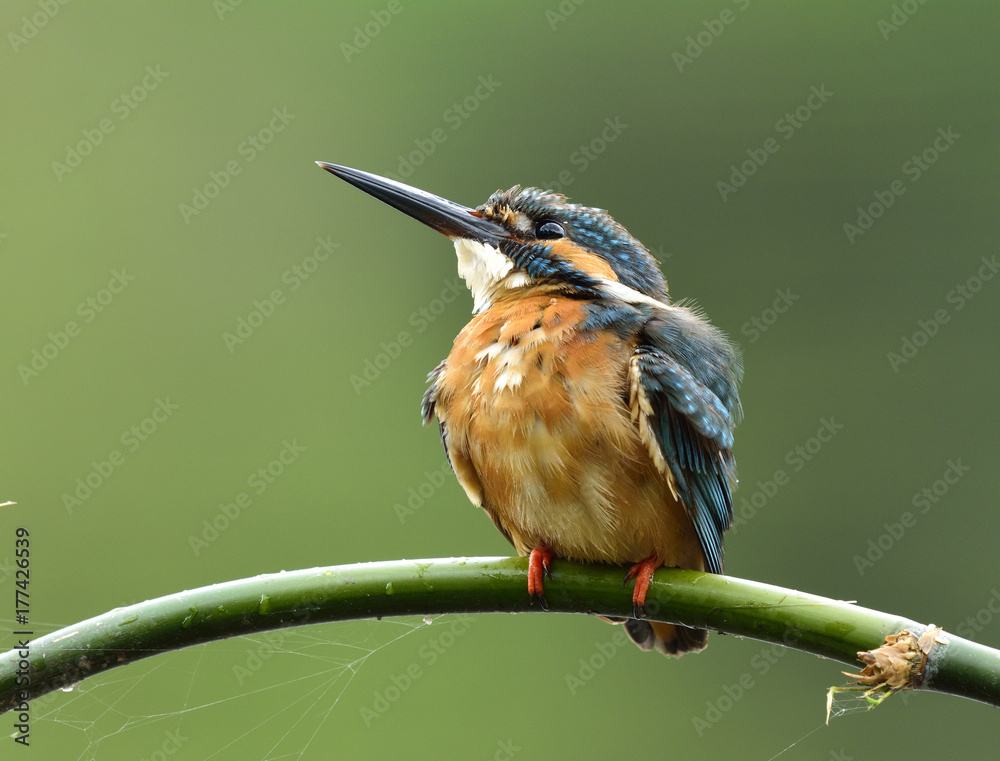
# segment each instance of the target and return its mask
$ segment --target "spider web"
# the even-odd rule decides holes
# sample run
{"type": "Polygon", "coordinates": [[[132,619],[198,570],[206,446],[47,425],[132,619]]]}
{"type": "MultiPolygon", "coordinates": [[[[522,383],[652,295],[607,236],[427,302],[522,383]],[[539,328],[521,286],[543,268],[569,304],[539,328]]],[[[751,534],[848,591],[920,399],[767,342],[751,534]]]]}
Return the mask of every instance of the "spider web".
{"type": "MultiPolygon", "coordinates": [[[[65,691],[57,691],[31,702],[31,741],[45,750],[46,756],[81,761],[200,759],[207,761],[272,761],[326,757],[332,747],[342,746],[343,738],[330,718],[364,665],[387,649],[399,648],[401,641],[455,616],[355,621],[291,628],[209,643],[159,655],[90,678],[65,691]]],[[[356,731],[359,715],[349,710],[347,723],[356,731]]],[[[36,624],[36,634],[61,627],[36,624]]]]}
{"type": "MultiPolygon", "coordinates": [[[[882,693],[871,698],[867,696],[866,692],[868,688],[853,684],[830,688],[827,696],[829,712],[828,723],[843,716],[872,710],[878,707],[879,703],[894,696],[882,693]]],[[[897,699],[906,702],[909,697],[907,693],[903,693],[903,697],[897,699]]]]}
{"type": "MultiPolygon", "coordinates": [[[[853,691],[839,690],[832,693],[829,717],[828,721],[824,720],[773,755],[765,761],[776,761],[784,757],[784,754],[802,744],[818,732],[829,729],[829,722],[843,716],[856,714],[871,709],[871,704],[863,695],[861,691],[853,691]]],[[[821,758],[837,758],[837,753],[822,753],[821,758]]]]}
{"type": "MultiPolygon", "coordinates": [[[[346,737],[364,735],[358,728],[373,725],[363,712],[373,705],[370,681],[387,694],[387,672],[402,675],[429,642],[441,642],[446,646],[473,617],[454,616],[354,621],[291,628],[240,637],[165,653],[89,678],[68,691],[57,691],[31,702],[31,739],[48,757],[82,761],[181,761],[185,759],[259,761],[331,757],[331,749],[339,749],[346,758],[355,756],[345,749],[346,737]],[[363,668],[372,662],[369,677],[356,681],[363,668]]],[[[832,694],[830,720],[867,711],[871,706],[862,691],[841,689],[832,694]]],[[[765,761],[780,761],[827,726],[822,720],[792,741],[785,739],[765,761]]],[[[36,633],[61,626],[37,624],[36,633]]]]}

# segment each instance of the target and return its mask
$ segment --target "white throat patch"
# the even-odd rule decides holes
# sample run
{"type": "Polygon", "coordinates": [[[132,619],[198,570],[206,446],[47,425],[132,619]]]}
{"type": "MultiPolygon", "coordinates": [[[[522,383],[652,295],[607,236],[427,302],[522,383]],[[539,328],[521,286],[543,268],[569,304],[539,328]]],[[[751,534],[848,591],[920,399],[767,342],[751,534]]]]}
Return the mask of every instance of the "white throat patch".
{"type": "Polygon", "coordinates": [[[454,243],[458,261],[458,273],[465,281],[474,299],[474,314],[489,308],[496,292],[503,288],[511,289],[530,284],[530,277],[524,272],[515,270],[513,262],[497,248],[471,239],[455,238],[454,243]]]}

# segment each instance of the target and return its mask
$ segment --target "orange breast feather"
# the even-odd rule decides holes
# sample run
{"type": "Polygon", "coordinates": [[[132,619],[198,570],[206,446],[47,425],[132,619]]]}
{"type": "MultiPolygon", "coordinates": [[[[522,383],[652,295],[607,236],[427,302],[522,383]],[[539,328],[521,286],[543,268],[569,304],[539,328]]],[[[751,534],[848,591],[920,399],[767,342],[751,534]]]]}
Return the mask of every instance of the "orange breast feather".
{"type": "Polygon", "coordinates": [[[667,565],[703,569],[703,556],[686,510],[674,499],[663,475],[653,465],[628,406],[628,362],[635,346],[609,331],[593,332],[581,328],[587,317],[587,302],[541,293],[502,299],[480,314],[460,333],[436,383],[436,412],[444,428],[446,445],[455,471],[471,500],[485,510],[523,556],[542,544],[571,559],[617,563],[636,562],[655,554],[667,565]]]}

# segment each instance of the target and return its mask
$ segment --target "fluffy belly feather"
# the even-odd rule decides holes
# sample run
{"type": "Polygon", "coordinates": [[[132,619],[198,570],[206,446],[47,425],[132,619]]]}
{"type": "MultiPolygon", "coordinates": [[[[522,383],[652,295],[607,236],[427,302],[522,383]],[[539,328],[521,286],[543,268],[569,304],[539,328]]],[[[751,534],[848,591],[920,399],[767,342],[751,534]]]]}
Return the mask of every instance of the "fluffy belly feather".
{"type": "Polygon", "coordinates": [[[587,316],[585,303],[542,294],[495,306],[475,318],[458,337],[437,384],[437,413],[447,430],[446,445],[460,481],[474,503],[480,504],[508,535],[520,555],[544,544],[562,556],[585,561],[627,563],[655,555],[665,564],[689,568],[703,568],[702,553],[689,518],[650,459],[629,411],[627,366],[633,347],[615,334],[579,330],[587,316]]]}

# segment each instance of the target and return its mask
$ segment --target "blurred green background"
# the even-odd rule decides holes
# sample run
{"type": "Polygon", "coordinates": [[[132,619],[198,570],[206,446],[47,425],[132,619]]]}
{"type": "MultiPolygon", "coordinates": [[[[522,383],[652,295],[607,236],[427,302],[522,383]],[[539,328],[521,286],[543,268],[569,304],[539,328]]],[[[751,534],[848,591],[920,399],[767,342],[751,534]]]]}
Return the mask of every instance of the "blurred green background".
{"type": "MultiPolygon", "coordinates": [[[[453,300],[454,253],[446,240],[317,169],[317,158],[389,175],[471,206],[513,183],[556,186],[579,202],[606,208],[659,257],[675,298],[694,298],[744,349],[743,422],[737,432],[740,526],[727,540],[727,572],[928,620],[987,644],[1000,645],[997,507],[998,243],[998,5],[987,2],[434,3],[42,2],[0,5],[1,182],[3,499],[19,503],[0,512],[0,619],[12,637],[14,527],[28,526],[33,540],[32,619],[40,632],[153,596],[264,572],[381,559],[510,553],[508,545],[447,474],[436,430],[418,424],[425,374],[441,360],[472,309],[466,293],[453,300]],[[221,508],[245,491],[250,503],[231,521],[221,508]],[[841,428],[825,444],[814,438],[825,421],[841,428]]],[[[823,728],[825,686],[842,682],[837,663],[718,635],[703,655],[672,661],[615,644],[615,629],[578,616],[492,616],[326,626],[202,647],[125,667],[34,705],[31,746],[46,757],[90,759],[479,758],[607,758],[627,748],[645,757],[783,759],[995,757],[997,718],[986,706],[934,694],[894,698],[872,714],[852,709],[823,728]],[[575,688],[566,681],[604,649],[614,657],[575,688]]]]}

